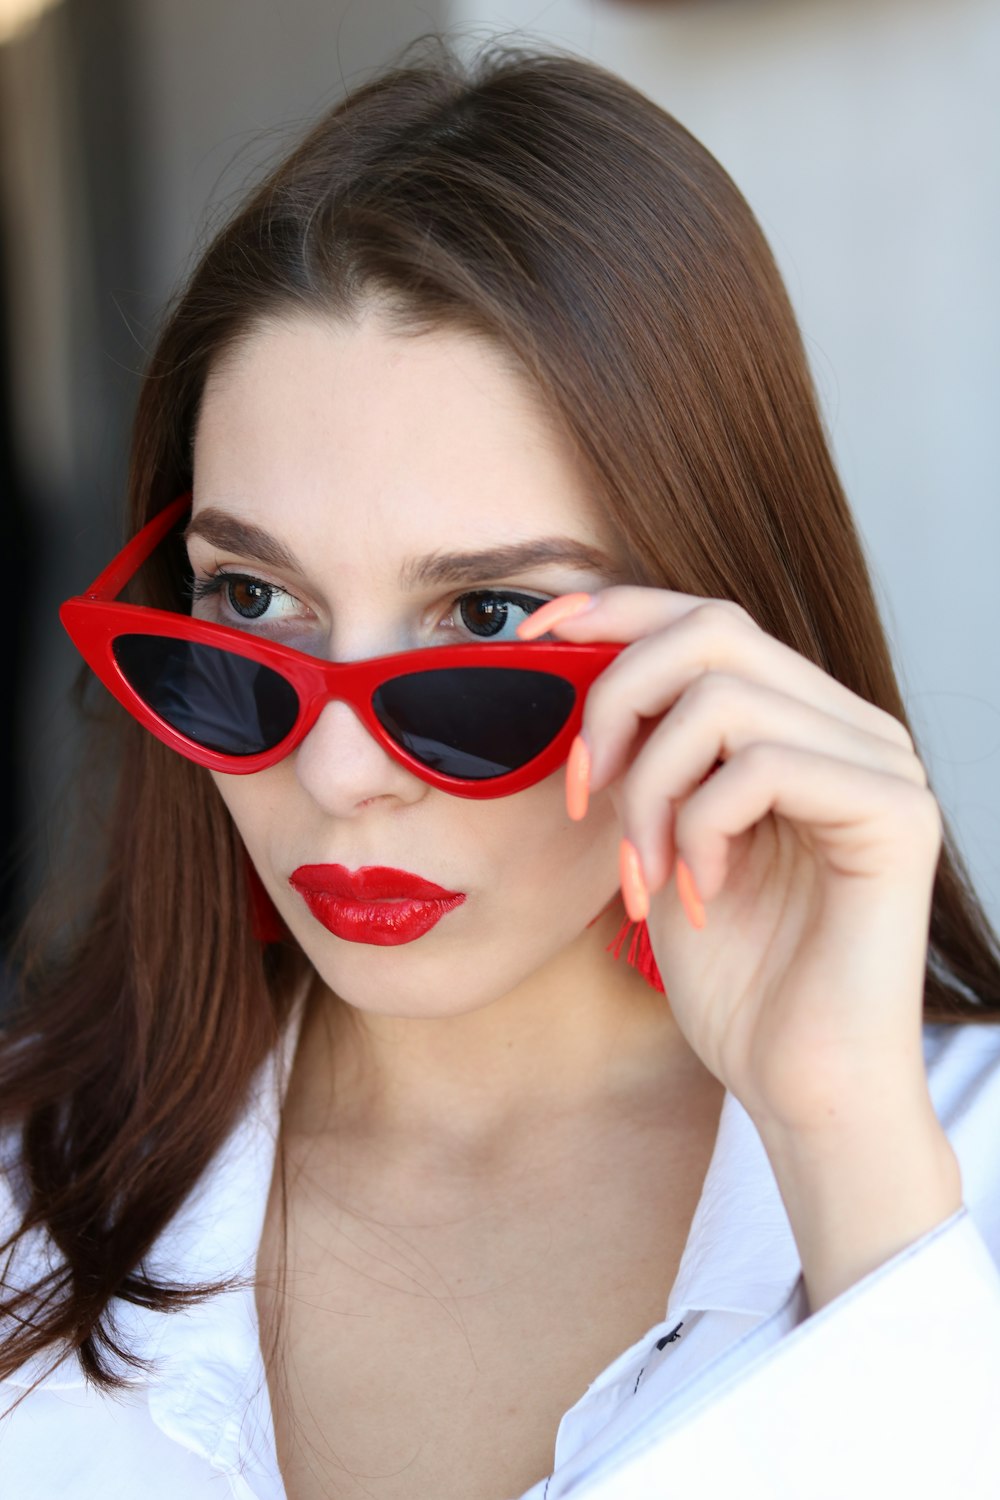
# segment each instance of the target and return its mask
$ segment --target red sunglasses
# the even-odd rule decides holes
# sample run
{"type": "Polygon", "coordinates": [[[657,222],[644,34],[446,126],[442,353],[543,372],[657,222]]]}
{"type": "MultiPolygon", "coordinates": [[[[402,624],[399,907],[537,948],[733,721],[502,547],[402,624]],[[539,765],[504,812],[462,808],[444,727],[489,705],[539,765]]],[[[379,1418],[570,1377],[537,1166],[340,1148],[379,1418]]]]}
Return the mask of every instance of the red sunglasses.
{"type": "Polygon", "coordinates": [[[238,629],[155,608],[115,602],[130,580],[191,507],[190,493],[178,497],[139,531],[83,595],[69,599],[60,608],[60,620],[86,662],[119,702],[161,741],[198,764],[229,774],[250,774],[274,765],[298,747],[330,700],[345,701],[388,754],[424,781],[460,797],[489,798],[511,794],[539,782],[561,765],[580,726],[586,689],[622,649],[622,645],[502,642],[424,648],[347,663],[329,662],[238,629]]]}

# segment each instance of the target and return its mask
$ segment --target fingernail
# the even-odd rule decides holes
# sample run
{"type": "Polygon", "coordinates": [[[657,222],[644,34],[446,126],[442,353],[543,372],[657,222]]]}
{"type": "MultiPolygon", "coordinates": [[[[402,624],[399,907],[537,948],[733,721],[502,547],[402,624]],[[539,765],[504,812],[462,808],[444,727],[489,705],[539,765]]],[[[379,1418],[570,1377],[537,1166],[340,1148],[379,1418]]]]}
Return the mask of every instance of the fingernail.
{"type": "Polygon", "coordinates": [[[593,603],[593,596],[587,593],[574,593],[553,599],[532,614],[517,627],[516,634],[520,640],[531,640],[545,633],[561,622],[582,612],[593,603]]]}
{"type": "Polygon", "coordinates": [[[581,735],[577,735],[572,743],[567,763],[566,776],[566,803],[568,815],[574,821],[582,820],[586,814],[589,800],[590,756],[587,745],[581,735]]]}
{"type": "Polygon", "coordinates": [[[620,847],[620,881],[625,908],[630,920],[637,922],[645,920],[649,910],[649,897],[638,853],[634,845],[627,839],[622,839],[620,847]]]}
{"type": "Polygon", "coordinates": [[[690,924],[697,930],[703,929],[706,924],[705,909],[692,874],[685,862],[678,857],[676,865],[676,879],[678,894],[690,924]]]}

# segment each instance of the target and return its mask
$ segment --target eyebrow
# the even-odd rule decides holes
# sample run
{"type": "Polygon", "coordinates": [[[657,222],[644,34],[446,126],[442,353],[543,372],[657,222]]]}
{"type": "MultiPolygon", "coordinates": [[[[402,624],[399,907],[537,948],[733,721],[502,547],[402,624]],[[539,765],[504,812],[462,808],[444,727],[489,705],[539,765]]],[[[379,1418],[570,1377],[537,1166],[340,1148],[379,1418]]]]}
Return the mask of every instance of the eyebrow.
{"type": "Polygon", "coordinates": [[[194,535],[200,537],[222,550],[241,554],[271,566],[299,572],[297,561],[289,550],[266,530],[253,524],[241,521],[219,510],[208,508],[192,517],[183,533],[185,542],[194,535]]]}
{"type": "Polygon", "coordinates": [[[410,560],[401,568],[400,583],[406,589],[442,585],[452,586],[505,576],[534,567],[558,564],[615,576],[621,571],[605,553],[578,540],[552,535],[474,552],[435,553],[410,560]]]}
{"type": "MultiPolygon", "coordinates": [[[[409,590],[434,586],[453,586],[506,576],[532,567],[562,565],[617,578],[622,570],[606,553],[581,541],[563,536],[548,536],[476,551],[444,553],[436,552],[406,561],[400,571],[400,587],[409,590]]],[[[190,519],[183,538],[198,536],[221,549],[241,554],[271,566],[298,573],[302,570],[293,554],[265,529],[209,507],[190,519]]]]}

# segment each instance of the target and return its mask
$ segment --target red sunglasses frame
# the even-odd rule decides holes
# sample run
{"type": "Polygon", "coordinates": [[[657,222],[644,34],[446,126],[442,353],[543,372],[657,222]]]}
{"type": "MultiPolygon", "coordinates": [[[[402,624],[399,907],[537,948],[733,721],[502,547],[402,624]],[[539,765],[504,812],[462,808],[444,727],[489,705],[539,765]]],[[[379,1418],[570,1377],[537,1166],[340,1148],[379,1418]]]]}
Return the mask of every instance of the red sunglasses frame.
{"type": "Polygon", "coordinates": [[[624,647],[620,644],[543,642],[464,643],[454,646],[429,647],[344,663],[329,662],[238,629],[158,608],[117,602],[118,595],[190,508],[192,495],[185,493],[170,503],[134,536],[84,593],[63,602],[59,618],[80,654],[108,690],[136,720],[169,747],[203,767],[229,774],[251,774],[279,763],[302,742],[330,700],[345,701],[384,750],[400,764],[427,783],[454,795],[482,799],[513,794],[543,780],[564,762],[581,722],[585,695],[594,680],[624,647]],[[574,706],[561,730],[530,762],[502,775],[478,781],[451,776],[425,765],[391,737],[378,720],[371,702],[375,690],[388,679],[420,672],[468,666],[549,672],[571,683],[576,691],[574,706]],[[226,650],[272,669],[292,685],[300,707],[289,733],[272,749],[248,756],[235,756],[202,747],[155,714],[127,681],[113,654],[116,638],[131,634],[162,636],[226,650]]]}

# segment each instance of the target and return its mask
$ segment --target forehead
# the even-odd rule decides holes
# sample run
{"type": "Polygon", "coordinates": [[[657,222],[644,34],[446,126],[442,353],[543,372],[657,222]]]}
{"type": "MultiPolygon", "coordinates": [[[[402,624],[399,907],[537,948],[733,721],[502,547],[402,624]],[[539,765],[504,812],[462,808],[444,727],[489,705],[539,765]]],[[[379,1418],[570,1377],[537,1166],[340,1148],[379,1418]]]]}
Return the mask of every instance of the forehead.
{"type": "Polygon", "coordinates": [[[441,546],[456,550],[558,532],[598,544],[605,541],[601,519],[567,443],[525,377],[492,344],[462,332],[439,330],[414,337],[392,331],[374,311],[354,324],[303,316],[265,325],[216,367],[206,385],[193,451],[195,506],[217,506],[279,534],[294,550],[330,544],[350,563],[397,565],[402,556],[441,546]]]}

